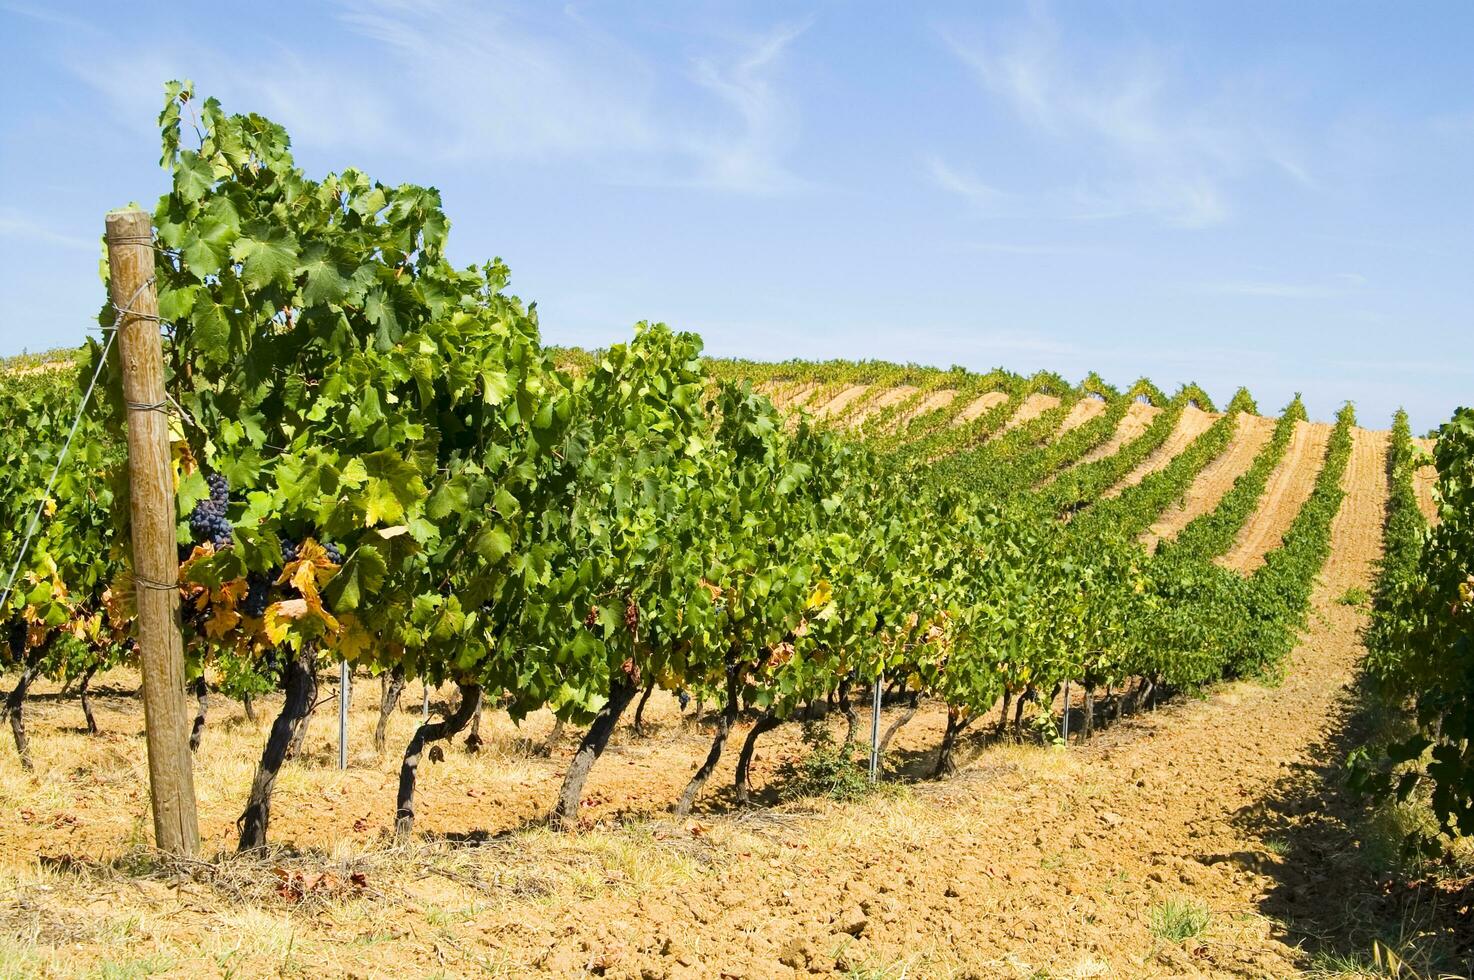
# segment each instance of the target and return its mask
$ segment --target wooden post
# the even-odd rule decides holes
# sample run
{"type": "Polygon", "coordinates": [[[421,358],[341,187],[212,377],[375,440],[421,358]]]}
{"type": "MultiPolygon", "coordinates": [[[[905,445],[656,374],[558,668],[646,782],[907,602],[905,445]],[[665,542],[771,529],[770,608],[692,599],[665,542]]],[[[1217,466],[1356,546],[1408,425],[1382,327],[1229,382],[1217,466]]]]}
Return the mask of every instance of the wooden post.
{"type": "Polygon", "coordinates": [[[184,696],[185,672],[179,624],[178,565],[175,536],[175,504],[168,416],[158,407],[166,400],[156,292],[152,279],[155,265],[151,216],[140,209],[109,213],[106,222],[112,304],[121,313],[117,341],[127,419],[133,568],[137,582],[138,646],[142,675],[151,796],[157,848],[167,853],[194,857],[199,851],[199,836],[184,696]]]}

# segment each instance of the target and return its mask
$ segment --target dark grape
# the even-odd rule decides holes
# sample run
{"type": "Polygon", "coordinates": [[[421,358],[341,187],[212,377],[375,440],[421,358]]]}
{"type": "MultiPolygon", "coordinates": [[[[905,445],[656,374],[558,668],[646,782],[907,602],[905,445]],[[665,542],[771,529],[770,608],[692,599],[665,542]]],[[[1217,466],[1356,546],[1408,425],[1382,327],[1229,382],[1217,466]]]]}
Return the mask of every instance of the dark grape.
{"type": "Polygon", "coordinates": [[[690,695],[684,690],[679,690],[676,694],[680,709],[683,713],[685,711],[690,701],[690,695]]]}
{"type": "Polygon", "coordinates": [[[265,577],[253,575],[248,578],[248,591],[240,607],[246,615],[258,618],[264,615],[265,610],[269,604],[269,595],[270,583],[265,577]]]}
{"type": "Polygon", "coordinates": [[[329,560],[336,565],[342,565],[343,561],[343,556],[341,551],[337,545],[329,542],[324,542],[323,547],[329,560]]]}
{"type": "Polygon", "coordinates": [[[208,541],[218,550],[233,545],[233,529],[228,517],[229,497],[229,479],[222,474],[214,473],[205,477],[210,494],[208,498],[197,503],[189,516],[189,522],[193,544],[198,545],[208,541]]]}
{"type": "Polygon", "coordinates": [[[280,544],[282,555],[284,565],[289,565],[298,560],[298,545],[293,541],[283,536],[280,540],[280,544]]]}
{"type": "Polygon", "coordinates": [[[198,502],[190,515],[189,522],[193,543],[200,544],[209,541],[218,549],[231,545],[233,538],[233,528],[226,514],[227,502],[211,499],[198,502]]]}

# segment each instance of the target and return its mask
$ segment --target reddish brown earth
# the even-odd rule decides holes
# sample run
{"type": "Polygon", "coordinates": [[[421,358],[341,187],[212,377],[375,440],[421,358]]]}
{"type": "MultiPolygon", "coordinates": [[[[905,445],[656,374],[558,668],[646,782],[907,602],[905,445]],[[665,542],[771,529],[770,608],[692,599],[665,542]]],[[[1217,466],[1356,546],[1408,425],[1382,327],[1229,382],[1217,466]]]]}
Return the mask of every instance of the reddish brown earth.
{"type": "Polygon", "coordinates": [[[1087,396],[1077,401],[1066,418],[1061,425],[1060,432],[1062,434],[1080,426],[1104,413],[1107,407],[1106,403],[1103,399],[1087,396]]]}
{"type": "Polygon", "coordinates": [[[1203,411],[1189,404],[1184,410],[1177,424],[1164,442],[1138,466],[1107,492],[1106,497],[1113,497],[1138,484],[1148,476],[1163,469],[1194,440],[1211,426],[1221,416],[1203,411]]]}
{"type": "Polygon", "coordinates": [[[1273,435],[1274,421],[1260,416],[1241,414],[1233,437],[1224,453],[1205,467],[1193,482],[1181,503],[1168,508],[1140,539],[1149,551],[1159,539],[1173,539],[1194,519],[1213,510],[1232,487],[1235,481],[1252,466],[1253,460],[1273,435]]]}
{"type": "Polygon", "coordinates": [[[1007,393],[994,391],[983,394],[968,404],[955,420],[955,424],[964,424],[975,420],[991,409],[1008,400],[1007,393]]]}
{"type": "Polygon", "coordinates": [[[1221,565],[1247,573],[1262,565],[1265,553],[1279,546],[1285,532],[1312,491],[1329,440],[1331,426],[1321,423],[1299,422],[1282,459],[1270,476],[1256,511],[1245,524],[1232,548],[1218,560],[1221,565]]]}
{"type": "Polygon", "coordinates": [[[1004,426],[1003,431],[1008,431],[1024,425],[1060,404],[1060,399],[1055,396],[1039,393],[1035,393],[1026,397],[1014,414],[1004,426]]]}
{"type": "Polygon", "coordinates": [[[1162,409],[1143,402],[1134,402],[1122,418],[1111,438],[1082,456],[1076,465],[1084,465],[1113,455],[1125,445],[1139,437],[1162,409]]]}

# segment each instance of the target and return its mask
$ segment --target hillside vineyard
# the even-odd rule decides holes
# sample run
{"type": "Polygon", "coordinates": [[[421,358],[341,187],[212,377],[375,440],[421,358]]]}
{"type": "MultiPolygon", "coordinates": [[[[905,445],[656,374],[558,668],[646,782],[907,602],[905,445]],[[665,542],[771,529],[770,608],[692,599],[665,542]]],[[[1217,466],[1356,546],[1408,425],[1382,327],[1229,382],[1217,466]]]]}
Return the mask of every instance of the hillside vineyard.
{"type": "MultiPolygon", "coordinates": [[[[998,731],[1084,737],[1126,712],[1227,679],[1274,676],[1298,642],[1345,494],[1358,494],[1368,452],[1395,459],[1395,554],[1377,591],[1379,661],[1390,700],[1403,704],[1421,689],[1412,757],[1431,749],[1445,824],[1469,830],[1464,689],[1443,684],[1468,654],[1468,415],[1445,426],[1431,477],[1400,417],[1390,434],[1360,428],[1349,403],[1328,424],[1310,420],[1298,398],[1267,413],[1242,389],[1221,408],[1192,383],[1167,392],[1144,378],[1132,384],[868,363],[774,364],[702,359],[700,338],[657,324],[638,324],[630,340],[596,352],[545,348],[534,312],[506,290],[510,272],[498,261],[460,270],[444,257],[449,224],[433,188],[381,185],[356,169],[312,179],[294,165],[285,131],[257,115],[233,116],[174,83],[160,121],[172,187],[155,208],[157,288],[173,417],[183,630],[203,728],[208,680],[235,699],[285,693],[239,810],[239,849],[267,844],[276,776],[301,741],[327,666],[385,678],[385,712],[410,680],[455,692],[404,747],[392,814],[397,835],[414,832],[420,761],[497,707],[517,722],[540,710],[584,732],[548,810],[554,826],[577,827],[586,783],[623,717],[658,689],[715,709],[707,753],[671,806],[682,815],[698,803],[726,754],[738,754],[733,794],[745,802],[760,736],[785,723],[841,712],[845,751],[860,738],[857,707],[879,681],[891,703],[910,705],[884,735],[882,749],[924,700],[946,710],[930,769],[946,776],[968,731],[993,712],[998,731]],[[185,140],[181,109],[199,113],[198,139],[185,140]],[[1415,613],[1443,609],[1435,629],[1415,613]]],[[[72,359],[10,367],[0,385],[0,554],[24,557],[3,608],[11,721],[21,758],[29,766],[24,699],[37,678],[77,688],[90,723],[88,680],[133,658],[121,404],[113,393],[86,405],[59,484],[43,498],[90,377],[117,393],[117,361],[93,340],[72,359]]]]}

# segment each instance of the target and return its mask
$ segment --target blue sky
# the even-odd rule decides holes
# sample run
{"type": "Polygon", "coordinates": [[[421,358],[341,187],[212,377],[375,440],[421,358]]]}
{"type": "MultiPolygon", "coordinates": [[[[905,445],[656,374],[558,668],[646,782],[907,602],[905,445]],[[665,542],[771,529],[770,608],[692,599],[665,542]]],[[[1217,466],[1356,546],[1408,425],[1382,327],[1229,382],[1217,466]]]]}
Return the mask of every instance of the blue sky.
{"type": "Polygon", "coordinates": [[[187,76],[234,111],[258,111],[288,126],[300,164],[314,175],[355,165],[384,181],[431,183],[443,191],[458,261],[501,255],[512,267],[514,292],[538,304],[547,341],[595,346],[619,340],[642,317],[701,332],[710,352],[768,359],[843,356],[1102,375],[1122,385],[1145,373],[1164,387],[1195,379],[1223,399],[1245,383],[1269,412],[1303,390],[1313,415],[1325,419],[1348,397],[1375,428],[1403,404],[1420,431],[1474,400],[1474,57],[1474,4],[1101,2],[1088,4],[634,3],[513,4],[368,0],[360,3],[98,4],[0,0],[0,63],[6,91],[0,146],[0,355],[79,342],[100,305],[96,241],[106,209],[135,200],[151,206],[165,186],[154,123],[165,79],[187,76]]]}

